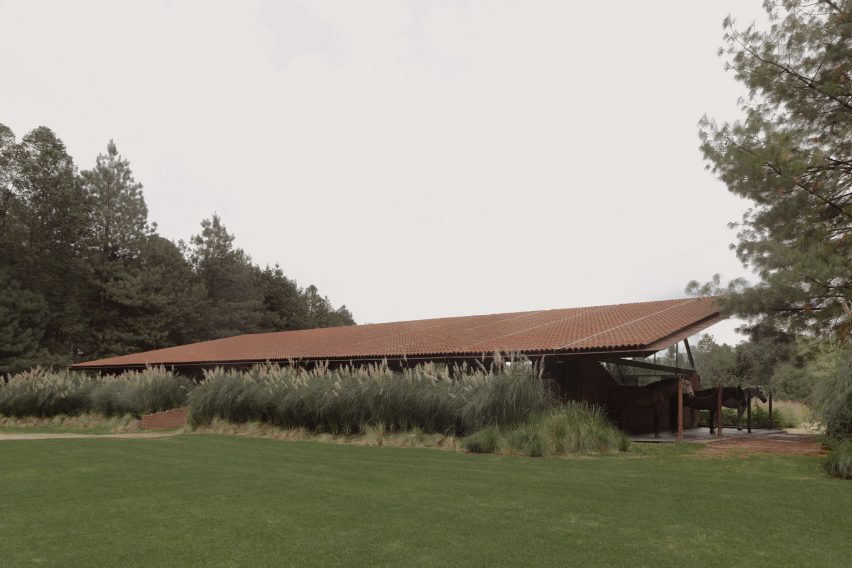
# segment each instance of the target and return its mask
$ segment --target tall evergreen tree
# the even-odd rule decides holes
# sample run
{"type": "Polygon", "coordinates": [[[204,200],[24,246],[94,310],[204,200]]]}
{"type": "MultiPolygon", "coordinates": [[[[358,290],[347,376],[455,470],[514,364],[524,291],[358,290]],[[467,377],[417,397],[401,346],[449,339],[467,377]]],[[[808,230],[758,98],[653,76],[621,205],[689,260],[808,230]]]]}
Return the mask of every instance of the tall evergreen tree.
{"type": "Polygon", "coordinates": [[[351,314],[344,305],[337,309],[334,309],[327,296],[321,296],[316,286],[310,285],[304,290],[303,295],[304,301],[307,307],[307,327],[329,327],[349,325],[355,324],[351,314]]]}
{"type": "Polygon", "coordinates": [[[206,302],[205,287],[199,282],[178,246],[169,240],[153,233],[146,237],[139,260],[141,275],[141,289],[148,309],[145,317],[141,318],[141,327],[147,331],[145,350],[195,342],[210,338],[205,335],[206,323],[204,318],[206,302]]]}
{"type": "Polygon", "coordinates": [[[98,155],[94,169],[82,172],[85,189],[91,198],[92,216],[92,245],[104,260],[111,260],[133,258],[138,256],[141,244],[146,235],[148,227],[147,208],[142,191],[142,184],[135,181],[128,161],[120,156],[114,141],[110,140],[107,146],[107,153],[98,155]]]}
{"type": "MultiPolygon", "coordinates": [[[[777,0],[764,3],[772,24],[764,32],[752,26],[739,30],[730,18],[726,20],[725,49],[729,59],[728,67],[749,92],[741,104],[744,119],[720,125],[705,117],[701,124],[702,150],[711,170],[736,194],[754,202],[739,225],[737,255],[744,264],[757,270],[762,281],[753,287],[740,280],[731,283],[724,298],[724,311],[746,317],[755,325],[852,341],[852,138],[852,0],[777,0]]],[[[712,290],[714,282],[703,288],[691,282],[690,290],[712,290]]]]}
{"type": "Polygon", "coordinates": [[[263,309],[263,296],[255,275],[255,268],[243,250],[233,246],[234,236],[229,233],[218,215],[214,214],[211,219],[202,220],[202,233],[193,236],[187,249],[189,261],[205,289],[207,297],[207,312],[205,338],[215,338],[259,331],[263,309]]]}
{"type": "Polygon", "coordinates": [[[7,227],[10,223],[12,218],[15,199],[15,195],[12,188],[12,168],[14,161],[15,138],[13,132],[6,126],[0,123],[0,262],[4,257],[4,253],[9,254],[6,248],[10,245],[7,241],[8,231],[7,227]]]}
{"type": "Polygon", "coordinates": [[[25,228],[21,223],[22,203],[13,186],[15,165],[16,141],[11,129],[0,123],[0,375],[21,370],[39,362],[40,346],[45,330],[46,304],[41,294],[24,289],[18,279],[19,273],[26,269],[23,251],[25,228]]]}
{"type": "Polygon", "coordinates": [[[258,277],[263,296],[263,312],[261,320],[261,328],[265,331],[279,331],[301,329],[307,327],[308,323],[307,306],[296,283],[285,276],[282,269],[277,265],[271,268],[267,266],[264,270],[258,272],[258,277]]]}
{"type": "Polygon", "coordinates": [[[20,285],[4,267],[0,266],[0,329],[0,375],[17,372],[38,365],[44,359],[49,357],[40,346],[45,330],[47,305],[41,295],[24,289],[20,285]]]}
{"type": "Polygon", "coordinates": [[[95,168],[81,173],[91,208],[91,232],[88,250],[91,273],[92,294],[87,305],[91,314],[91,335],[86,355],[101,356],[134,352],[159,343],[155,338],[165,332],[150,327],[150,318],[156,314],[159,306],[153,305],[145,289],[145,276],[140,258],[148,230],[147,211],[141,184],[135,181],[128,161],[120,156],[114,142],[110,140],[107,146],[107,153],[97,156],[95,168]]]}
{"type": "Polygon", "coordinates": [[[53,356],[44,362],[60,363],[70,361],[79,353],[87,335],[87,315],[82,308],[82,299],[87,293],[88,272],[84,254],[89,232],[90,211],[88,200],[73,162],[64,145],[48,127],[38,127],[24,137],[12,150],[10,172],[12,196],[19,210],[15,220],[19,227],[14,256],[7,259],[8,267],[24,289],[41,296],[47,304],[46,321],[41,343],[45,350],[53,356]]]}

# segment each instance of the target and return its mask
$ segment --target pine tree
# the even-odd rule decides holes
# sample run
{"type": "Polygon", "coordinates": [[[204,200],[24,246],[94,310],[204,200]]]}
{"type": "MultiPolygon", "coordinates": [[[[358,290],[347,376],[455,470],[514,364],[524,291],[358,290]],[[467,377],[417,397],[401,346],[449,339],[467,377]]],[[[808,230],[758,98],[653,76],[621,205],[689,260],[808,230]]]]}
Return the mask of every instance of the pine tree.
{"type": "Polygon", "coordinates": [[[21,224],[22,203],[14,188],[16,140],[11,130],[0,123],[0,375],[19,371],[39,362],[40,346],[45,330],[46,302],[41,294],[23,288],[16,276],[26,269],[22,245],[26,227],[21,224]]]}
{"type": "Polygon", "coordinates": [[[86,356],[98,357],[138,351],[162,342],[155,339],[164,332],[150,327],[150,318],[158,309],[145,294],[145,275],[139,258],[148,232],[147,211],[141,184],[135,181],[128,161],[120,156],[114,142],[110,140],[107,146],[107,153],[97,156],[95,168],[81,173],[92,212],[91,232],[88,250],[91,273],[91,295],[87,307],[92,316],[90,342],[86,349],[86,356]]]}
{"type": "Polygon", "coordinates": [[[74,165],[63,144],[49,128],[40,127],[27,134],[13,149],[9,157],[12,164],[8,169],[11,190],[16,209],[16,249],[8,260],[8,268],[22,287],[44,299],[47,307],[41,345],[51,357],[43,362],[61,364],[74,359],[86,341],[88,325],[83,300],[87,294],[87,269],[84,253],[89,234],[90,211],[88,199],[74,165]]]}
{"type": "Polygon", "coordinates": [[[0,268],[0,337],[0,376],[17,372],[42,363],[46,359],[51,359],[39,348],[45,331],[47,305],[41,295],[24,289],[20,285],[5,269],[0,268]]]}
{"type": "Polygon", "coordinates": [[[307,327],[331,327],[338,326],[353,325],[354,321],[350,312],[346,309],[345,305],[335,310],[327,296],[321,296],[316,286],[310,285],[303,291],[303,300],[307,307],[307,327]]]}
{"type": "Polygon", "coordinates": [[[172,242],[153,233],[145,239],[139,260],[142,277],[141,287],[145,302],[149,307],[147,316],[141,320],[142,327],[148,331],[146,350],[150,349],[192,343],[206,339],[205,330],[204,309],[206,305],[205,289],[195,276],[190,265],[179,248],[172,242]]]}
{"type": "MultiPolygon", "coordinates": [[[[747,89],[748,97],[741,103],[744,119],[721,125],[705,117],[701,123],[702,150],[711,170],[736,194],[754,202],[739,225],[737,255],[744,264],[757,270],[762,282],[752,287],[740,279],[731,283],[724,298],[724,311],[750,319],[751,325],[836,338],[844,342],[852,341],[852,136],[852,0],[785,0],[765,2],[772,26],[762,32],[751,26],[741,31],[730,18],[726,20],[725,49],[719,51],[729,56],[728,67],[747,89]]],[[[702,290],[695,282],[689,290],[702,290]]],[[[702,291],[713,290],[713,282],[702,291]]]]}
{"type": "Polygon", "coordinates": [[[257,276],[259,280],[263,296],[263,312],[261,322],[262,331],[279,331],[301,329],[308,326],[308,316],[306,303],[304,302],[297,284],[285,276],[282,269],[277,265],[271,268],[267,266],[264,270],[258,272],[257,276]]]}
{"type": "Polygon", "coordinates": [[[9,231],[9,226],[12,221],[14,205],[16,201],[16,197],[12,188],[12,168],[14,161],[15,138],[13,132],[6,126],[0,123],[0,262],[11,260],[11,252],[7,249],[11,245],[9,231]]]}
{"type": "Polygon", "coordinates": [[[202,220],[202,232],[192,237],[187,252],[190,263],[206,292],[205,338],[216,338],[260,331],[263,308],[263,296],[251,260],[242,249],[233,247],[234,236],[229,233],[218,215],[214,214],[211,219],[202,220]]]}
{"type": "Polygon", "coordinates": [[[128,259],[138,256],[141,244],[148,231],[147,208],[142,191],[142,184],[135,181],[128,161],[119,155],[114,141],[110,140],[107,146],[107,153],[97,156],[95,167],[91,170],[82,172],[84,186],[90,197],[92,210],[92,245],[104,260],[128,259]]]}

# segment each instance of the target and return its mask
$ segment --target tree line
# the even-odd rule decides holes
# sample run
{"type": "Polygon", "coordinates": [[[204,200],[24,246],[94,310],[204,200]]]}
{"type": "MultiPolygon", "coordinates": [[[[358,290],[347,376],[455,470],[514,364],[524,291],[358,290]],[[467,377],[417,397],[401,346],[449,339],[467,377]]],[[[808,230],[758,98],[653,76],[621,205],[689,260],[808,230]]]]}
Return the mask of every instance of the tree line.
{"type": "Polygon", "coordinates": [[[312,285],[302,288],[277,265],[260,268],[234,241],[218,214],[202,221],[200,232],[186,241],[174,242],[158,234],[156,223],[150,222],[141,184],[135,180],[129,163],[110,140],[105,154],[98,155],[93,169],[79,171],[60,138],[48,127],[38,127],[18,140],[10,129],[0,123],[0,373],[9,373],[39,365],[52,366],[242,334],[355,324],[345,305],[337,308],[312,285]]]}

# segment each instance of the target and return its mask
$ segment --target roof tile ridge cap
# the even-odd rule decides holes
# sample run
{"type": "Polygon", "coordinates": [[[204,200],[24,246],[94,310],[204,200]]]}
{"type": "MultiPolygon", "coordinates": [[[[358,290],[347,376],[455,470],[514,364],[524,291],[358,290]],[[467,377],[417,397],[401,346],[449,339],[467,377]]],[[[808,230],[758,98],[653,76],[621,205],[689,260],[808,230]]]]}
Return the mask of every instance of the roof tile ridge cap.
{"type": "MultiPolygon", "coordinates": [[[[530,310],[532,311],[501,312],[482,314],[457,315],[453,316],[442,316],[418,319],[402,320],[396,320],[384,322],[374,322],[361,324],[357,324],[353,326],[334,326],[337,327],[358,327],[377,326],[403,324],[408,324],[424,322],[442,322],[450,320],[456,320],[482,317],[501,316],[521,316],[532,313],[536,310],[530,310]]],[[[333,328],[312,328],[315,329],[335,329],[333,328]]],[[[544,312],[549,310],[540,310],[544,312]]],[[[556,310],[561,308],[553,308],[556,310]]]]}
{"type": "MultiPolygon", "coordinates": [[[[585,311],[585,313],[577,313],[548,322],[527,328],[484,340],[465,347],[467,349],[471,349],[475,346],[487,341],[492,341],[502,339],[506,337],[523,333],[536,329],[564,322],[582,315],[587,315],[611,306],[604,306],[585,307],[579,308],[565,308],[568,309],[575,310],[576,312],[585,311]]],[[[559,311],[557,310],[543,310],[534,313],[537,313],[549,311],[559,311]]]]}
{"type": "Polygon", "coordinates": [[[489,322],[464,328],[464,331],[469,331],[489,326],[539,314],[543,312],[554,311],[558,311],[566,309],[579,309],[577,308],[554,308],[556,309],[542,310],[532,310],[520,312],[506,312],[502,313],[486,314],[475,316],[466,316],[470,318],[501,316],[510,316],[508,317],[504,317],[495,322],[489,322]]]}
{"type": "MultiPolygon", "coordinates": [[[[700,299],[698,298],[689,298],[667,307],[666,308],[652,313],[601,331],[579,339],[559,347],[559,349],[564,349],[578,343],[589,339],[635,323],[652,316],[660,315],[670,310],[687,305],[700,299]]],[[[617,306],[609,306],[613,308],[617,306]]]]}
{"type": "MultiPolygon", "coordinates": [[[[570,310],[592,309],[625,305],[647,303],[654,303],[660,301],[646,301],[644,302],[635,302],[624,304],[568,307],[550,308],[535,310],[528,310],[505,312],[496,312],[464,315],[448,316],[443,316],[410,320],[397,320],[385,322],[376,322],[352,325],[348,326],[336,326],[328,328],[313,328],[306,330],[292,330],[295,331],[307,331],[319,329],[353,328],[357,327],[378,326],[396,324],[407,324],[423,322],[431,322],[453,320],[461,320],[475,318],[501,316],[507,316],[501,321],[505,321],[540,313],[570,310]]],[[[671,300],[661,300],[664,301],[673,301],[671,300]]],[[[274,333],[283,333],[281,332],[271,332],[274,333]]]]}
{"type": "MultiPolygon", "coordinates": [[[[407,333],[416,333],[431,332],[442,325],[449,320],[463,320],[483,317],[502,316],[510,316],[501,319],[497,322],[490,322],[463,328],[459,331],[468,331],[491,325],[525,317],[544,311],[557,311],[558,309],[547,310],[516,312],[508,312],[467,316],[455,316],[439,318],[433,318],[422,320],[411,320],[372,324],[370,325],[381,325],[422,323],[432,325],[423,325],[421,329],[412,330],[407,333]]],[[[400,332],[388,332],[387,334],[373,337],[352,343],[353,346],[362,345],[366,343],[374,343],[390,337],[400,336],[400,332]]],[[[413,339],[405,343],[401,346],[411,348],[411,342],[417,340],[413,339]]]]}
{"type": "MultiPolygon", "coordinates": [[[[399,331],[389,331],[386,333],[350,343],[353,346],[357,346],[378,341],[383,341],[391,337],[396,337],[402,335],[399,331]]],[[[418,331],[428,331],[440,326],[440,323],[435,323],[439,320],[450,319],[448,318],[431,318],[433,319],[421,320],[413,320],[407,321],[391,322],[384,324],[368,324],[376,326],[397,324],[404,323],[428,322],[431,325],[424,325],[424,329],[418,331]]]]}

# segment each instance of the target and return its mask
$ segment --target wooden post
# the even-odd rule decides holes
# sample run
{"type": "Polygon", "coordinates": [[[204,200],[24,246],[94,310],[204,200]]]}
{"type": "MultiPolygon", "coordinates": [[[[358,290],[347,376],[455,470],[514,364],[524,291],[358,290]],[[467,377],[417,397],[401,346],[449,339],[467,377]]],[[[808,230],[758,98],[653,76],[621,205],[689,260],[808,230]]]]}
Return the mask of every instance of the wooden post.
{"type": "Polygon", "coordinates": [[[684,338],[684,343],[688,359],[690,366],[694,371],[695,369],[695,363],[691,349],[687,338],[684,338]]]}
{"type": "Polygon", "coordinates": [[[677,402],[677,437],[678,441],[683,441],[683,397],[684,379],[678,379],[677,402]]]}
{"type": "Polygon", "coordinates": [[[748,404],[748,408],[746,410],[747,414],[747,418],[746,422],[748,423],[748,433],[751,434],[751,394],[748,395],[748,400],[746,400],[746,404],[748,404]]]}
{"type": "Polygon", "coordinates": [[[723,393],[723,389],[720,385],[717,390],[717,436],[722,436],[722,413],[723,393]]]}
{"type": "Polygon", "coordinates": [[[773,420],[773,403],[772,390],[770,389],[768,400],[768,410],[769,430],[773,429],[774,425],[773,420]]]}

